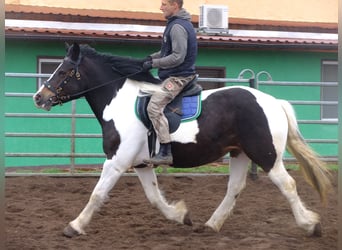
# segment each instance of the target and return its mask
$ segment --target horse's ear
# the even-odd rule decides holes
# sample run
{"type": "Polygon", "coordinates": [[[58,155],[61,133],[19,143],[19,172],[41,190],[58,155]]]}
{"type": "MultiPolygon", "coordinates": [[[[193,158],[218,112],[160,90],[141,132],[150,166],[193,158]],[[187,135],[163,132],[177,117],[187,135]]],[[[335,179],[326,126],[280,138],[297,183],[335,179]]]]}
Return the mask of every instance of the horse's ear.
{"type": "Polygon", "coordinates": [[[65,49],[67,53],[70,47],[69,43],[67,42],[65,42],[65,49]]]}
{"type": "Polygon", "coordinates": [[[80,47],[78,43],[74,43],[72,47],[71,58],[73,61],[77,61],[79,57],[80,53],[80,47]]]}

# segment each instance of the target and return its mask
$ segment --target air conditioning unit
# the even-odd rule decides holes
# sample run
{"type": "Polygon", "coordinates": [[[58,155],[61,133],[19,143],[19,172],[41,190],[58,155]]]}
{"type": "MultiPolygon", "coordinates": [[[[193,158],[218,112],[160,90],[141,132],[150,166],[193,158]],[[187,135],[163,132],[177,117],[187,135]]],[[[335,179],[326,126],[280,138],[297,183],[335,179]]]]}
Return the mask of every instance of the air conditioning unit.
{"type": "Polygon", "coordinates": [[[199,30],[222,29],[228,29],[228,8],[227,6],[219,5],[201,5],[200,8],[199,28],[199,30]]]}

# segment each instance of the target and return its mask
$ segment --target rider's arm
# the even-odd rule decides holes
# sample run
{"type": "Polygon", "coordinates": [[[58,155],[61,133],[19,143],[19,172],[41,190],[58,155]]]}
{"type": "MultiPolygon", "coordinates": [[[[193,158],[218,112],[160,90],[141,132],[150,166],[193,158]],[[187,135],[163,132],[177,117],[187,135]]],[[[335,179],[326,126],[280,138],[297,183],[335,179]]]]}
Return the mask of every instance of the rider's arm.
{"type": "Polygon", "coordinates": [[[151,58],[153,59],[157,59],[161,57],[161,51],[157,51],[159,52],[156,52],[150,55],[151,58]]]}
{"type": "MultiPolygon", "coordinates": [[[[172,28],[170,33],[171,37],[172,49],[172,53],[166,57],[162,57],[158,59],[153,59],[153,64],[151,65],[155,68],[166,68],[164,69],[176,67],[181,64],[184,60],[187,53],[187,49],[188,35],[186,31],[181,25],[177,24],[175,24],[172,28]]],[[[154,58],[153,55],[152,58],[154,58]]]]}

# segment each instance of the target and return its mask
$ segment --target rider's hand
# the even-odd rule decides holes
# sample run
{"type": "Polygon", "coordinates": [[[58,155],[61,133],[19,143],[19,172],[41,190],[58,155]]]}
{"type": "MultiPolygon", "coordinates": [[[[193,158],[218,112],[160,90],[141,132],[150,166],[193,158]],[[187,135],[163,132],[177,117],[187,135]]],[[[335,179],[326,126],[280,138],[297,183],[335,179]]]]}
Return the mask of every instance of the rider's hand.
{"type": "Polygon", "coordinates": [[[148,70],[152,69],[152,62],[153,64],[152,59],[149,55],[149,58],[148,56],[144,62],[143,61],[143,65],[142,67],[143,71],[150,71],[148,70]]]}

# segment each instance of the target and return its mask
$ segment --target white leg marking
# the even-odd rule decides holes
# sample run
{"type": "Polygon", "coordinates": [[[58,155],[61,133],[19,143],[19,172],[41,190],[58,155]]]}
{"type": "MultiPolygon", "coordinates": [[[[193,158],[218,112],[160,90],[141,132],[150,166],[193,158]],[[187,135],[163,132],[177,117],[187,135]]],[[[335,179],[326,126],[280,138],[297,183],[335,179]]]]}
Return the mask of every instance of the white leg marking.
{"type": "Polygon", "coordinates": [[[214,231],[219,232],[225,220],[226,220],[233,209],[237,198],[240,193],[245,186],[246,182],[246,178],[248,170],[248,165],[250,160],[243,152],[236,158],[230,158],[230,174],[227,193],[219,206],[209,220],[204,224],[214,230],[214,231]]]}
{"type": "Polygon", "coordinates": [[[144,168],[136,168],[135,170],[143,187],[146,196],[152,205],[157,207],[167,219],[173,220],[183,224],[185,215],[187,214],[187,209],[184,202],[180,201],[175,204],[168,204],[164,197],[162,195],[159,189],[157,179],[154,170],[149,167],[144,168]]]}
{"type": "Polygon", "coordinates": [[[77,218],[70,223],[71,227],[79,233],[84,235],[84,229],[86,225],[88,225],[95,211],[97,211],[103,203],[107,197],[108,193],[113,187],[116,183],[124,171],[125,172],[129,166],[125,167],[117,167],[114,160],[106,160],[103,166],[103,170],[102,171],[101,176],[93,191],[87,204],[77,218]]]}
{"type": "Polygon", "coordinates": [[[282,161],[280,159],[275,165],[270,172],[269,176],[276,185],[287,199],[290,204],[293,213],[297,223],[299,227],[303,228],[305,230],[311,235],[313,232],[317,223],[320,221],[319,215],[305,208],[304,204],[301,201],[299,196],[297,192],[295,180],[289,175],[284,166],[282,161]]]}

